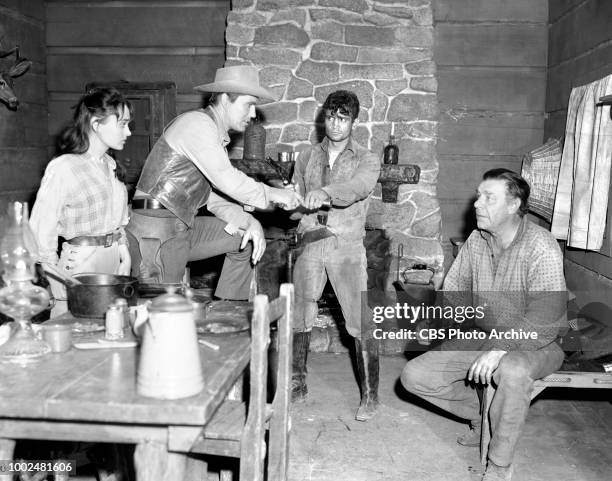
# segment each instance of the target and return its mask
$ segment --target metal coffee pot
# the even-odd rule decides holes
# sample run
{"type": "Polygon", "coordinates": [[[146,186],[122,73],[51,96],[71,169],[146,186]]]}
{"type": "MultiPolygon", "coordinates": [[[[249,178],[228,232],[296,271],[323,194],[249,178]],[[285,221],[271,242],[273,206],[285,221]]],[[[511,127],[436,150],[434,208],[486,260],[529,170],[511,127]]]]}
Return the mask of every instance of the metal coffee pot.
{"type": "Polygon", "coordinates": [[[143,338],[141,342],[137,381],[137,390],[140,395],[161,399],[176,399],[188,397],[200,393],[204,386],[199,348],[192,304],[184,297],[175,293],[173,289],[169,289],[168,293],[155,298],[148,308],[148,317],[139,315],[133,328],[138,332],[142,332],[143,338]]]}

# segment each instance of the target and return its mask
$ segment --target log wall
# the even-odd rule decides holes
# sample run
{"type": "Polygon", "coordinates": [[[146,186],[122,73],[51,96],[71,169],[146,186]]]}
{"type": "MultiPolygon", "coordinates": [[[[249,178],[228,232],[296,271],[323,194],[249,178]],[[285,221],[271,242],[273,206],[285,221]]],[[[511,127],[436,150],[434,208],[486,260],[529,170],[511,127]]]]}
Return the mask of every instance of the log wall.
{"type": "Polygon", "coordinates": [[[474,226],[472,204],[476,187],[484,172],[494,167],[505,167],[520,172],[522,154],[544,143],[544,113],[546,86],[548,1],[544,0],[435,0],[435,58],[438,74],[438,99],[440,110],[439,136],[437,145],[438,159],[440,168],[438,194],[441,205],[445,248],[451,236],[467,236],[474,226]]]}
{"type": "Polygon", "coordinates": [[[49,112],[49,132],[51,141],[71,115],[70,108],[83,93],[86,85],[91,82],[110,82],[114,81],[145,82],[171,81],[177,85],[177,114],[202,105],[202,96],[193,90],[194,86],[212,81],[216,69],[223,66],[226,19],[230,4],[229,0],[137,0],[125,1],[99,0],[95,2],[78,0],[46,0],[47,29],[49,112]]]}
{"type": "MultiPolygon", "coordinates": [[[[47,131],[47,102],[45,48],[44,0],[0,0],[0,38],[2,43],[0,49],[7,50],[19,44],[20,55],[32,61],[32,68],[22,76],[15,79],[13,89],[20,101],[18,110],[11,110],[4,104],[0,104],[0,215],[5,213],[6,203],[11,200],[31,200],[40,180],[46,161],[47,131]]],[[[4,71],[10,69],[16,57],[12,55],[0,59],[0,68],[4,71]]]]}
{"type": "MultiPolygon", "coordinates": [[[[612,15],[612,2],[605,0],[550,0],[550,17],[548,83],[546,109],[548,116],[545,126],[546,135],[559,137],[564,136],[568,102],[572,87],[586,84],[612,74],[612,31],[609,26],[612,15]]],[[[607,237],[600,252],[584,251],[571,248],[565,248],[566,268],[566,278],[568,285],[575,293],[580,306],[597,301],[612,306],[612,244],[609,239],[612,235],[612,191],[608,201],[607,237]]],[[[604,322],[612,322],[607,314],[601,317],[604,322]]]]}

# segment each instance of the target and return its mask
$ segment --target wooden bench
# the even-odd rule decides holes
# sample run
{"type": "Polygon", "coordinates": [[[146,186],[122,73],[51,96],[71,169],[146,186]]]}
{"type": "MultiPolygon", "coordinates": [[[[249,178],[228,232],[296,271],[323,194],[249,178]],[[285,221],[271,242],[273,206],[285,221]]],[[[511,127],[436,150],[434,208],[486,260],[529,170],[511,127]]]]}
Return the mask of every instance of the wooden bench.
{"type": "MultiPolygon", "coordinates": [[[[589,388],[612,389],[612,373],[594,372],[583,372],[559,371],[534,382],[534,388],[531,394],[531,399],[533,399],[545,389],[549,387],[576,388],[589,388]]],[[[481,464],[486,465],[489,445],[491,435],[489,421],[489,411],[495,389],[490,383],[484,390],[482,404],[482,424],[480,450],[481,456],[481,464]]]]}

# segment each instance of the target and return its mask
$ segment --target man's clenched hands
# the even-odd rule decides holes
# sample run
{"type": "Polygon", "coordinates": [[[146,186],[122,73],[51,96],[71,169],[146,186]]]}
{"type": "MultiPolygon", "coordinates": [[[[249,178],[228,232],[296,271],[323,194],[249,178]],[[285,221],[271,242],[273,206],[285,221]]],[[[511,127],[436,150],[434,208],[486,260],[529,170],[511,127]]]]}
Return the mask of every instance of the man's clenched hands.
{"type": "Polygon", "coordinates": [[[282,208],[286,210],[294,210],[299,206],[303,204],[303,198],[291,187],[282,189],[276,188],[271,189],[270,200],[282,208]]]}
{"type": "Polygon", "coordinates": [[[314,190],[307,193],[304,200],[304,205],[308,210],[312,210],[320,208],[325,202],[330,202],[330,197],[328,193],[321,189],[317,189],[319,190],[314,190]]]}

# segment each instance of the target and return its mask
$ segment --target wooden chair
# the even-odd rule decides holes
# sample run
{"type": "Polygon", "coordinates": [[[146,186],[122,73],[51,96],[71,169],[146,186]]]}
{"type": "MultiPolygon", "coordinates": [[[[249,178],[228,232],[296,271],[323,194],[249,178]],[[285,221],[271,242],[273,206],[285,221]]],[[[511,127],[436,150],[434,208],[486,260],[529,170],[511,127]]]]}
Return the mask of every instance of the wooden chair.
{"type": "MultiPolygon", "coordinates": [[[[251,351],[249,399],[247,404],[241,401],[226,399],[191,448],[190,452],[213,455],[235,457],[240,459],[239,481],[263,481],[266,452],[265,433],[269,431],[267,455],[267,481],[285,481],[287,477],[290,421],[289,417],[292,352],[294,289],[293,284],[282,284],[279,297],[269,303],[266,295],[257,295],[254,299],[254,309],[251,328],[251,351]],[[268,368],[268,348],[270,344],[270,323],[278,319],[278,366],[276,372],[276,385],[272,402],[266,403],[268,368]]],[[[228,474],[222,473],[222,480],[228,474]]]]}
{"type": "MultiPolygon", "coordinates": [[[[591,388],[612,389],[612,373],[594,372],[582,372],[558,371],[540,380],[535,381],[531,396],[531,400],[548,387],[579,388],[591,388]]],[[[491,435],[489,421],[489,411],[495,389],[490,383],[484,390],[482,404],[482,419],[481,442],[480,450],[481,456],[481,464],[486,466],[489,444],[491,435]]]]}

